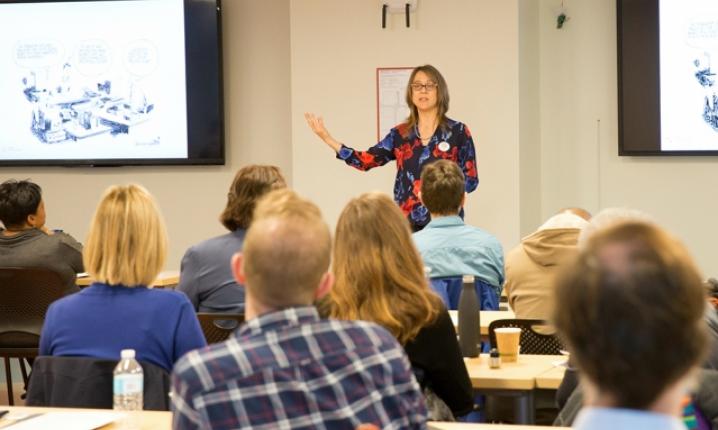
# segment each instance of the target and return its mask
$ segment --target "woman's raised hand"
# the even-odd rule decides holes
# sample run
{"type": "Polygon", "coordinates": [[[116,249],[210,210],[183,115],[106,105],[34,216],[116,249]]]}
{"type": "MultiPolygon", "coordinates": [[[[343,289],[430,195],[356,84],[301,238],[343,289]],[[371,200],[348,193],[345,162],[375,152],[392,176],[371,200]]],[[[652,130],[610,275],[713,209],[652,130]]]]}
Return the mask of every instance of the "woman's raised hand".
{"type": "Polygon", "coordinates": [[[306,112],[304,115],[307,122],[309,126],[315,134],[319,137],[329,146],[336,152],[340,151],[341,144],[330,135],[324,124],[323,120],[321,116],[317,116],[312,113],[306,112]]]}
{"type": "Polygon", "coordinates": [[[305,113],[305,118],[309,126],[312,130],[318,136],[323,140],[330,136],[330,135],[324,124],[322,116],[317,116],[312,113],[305,113]]]}

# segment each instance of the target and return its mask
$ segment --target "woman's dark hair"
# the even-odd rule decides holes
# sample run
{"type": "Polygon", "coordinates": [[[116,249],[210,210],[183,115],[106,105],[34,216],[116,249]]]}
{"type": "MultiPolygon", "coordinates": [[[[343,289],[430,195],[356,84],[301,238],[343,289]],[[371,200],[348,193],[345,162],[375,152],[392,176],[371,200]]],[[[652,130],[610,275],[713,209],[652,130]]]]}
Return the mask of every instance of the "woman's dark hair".
{"type": "Polygon", "coordinates": [[[229,230],[245,229],[249,227],[257,200],[265,194],[272,190],[286,187],[286,182],[279,168],[275,166],[261,165],[250,165],[242,168],[238,171],[229,190],[227,204],[220,217],[221,223],[229,230]]]}
{"type": "Polygon", "coordinates": [[[24,225],[29,215],[36,214],[37,210],[42,198],[42,194],[40,186],[28,180],[19,180],[11,179],[0,184],[0,219],[6,228],[20,227],[24,225]]]}

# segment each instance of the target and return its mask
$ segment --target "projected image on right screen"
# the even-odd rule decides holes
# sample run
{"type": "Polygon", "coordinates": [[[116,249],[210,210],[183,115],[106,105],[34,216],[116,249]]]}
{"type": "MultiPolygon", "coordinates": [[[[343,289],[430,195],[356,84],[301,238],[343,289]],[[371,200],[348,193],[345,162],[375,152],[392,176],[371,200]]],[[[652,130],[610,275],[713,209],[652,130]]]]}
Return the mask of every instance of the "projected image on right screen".
{"type": "Polygon", "coordinates": [[[661,151],[705,151],[718,150],[718,0],[659,0],[660,30],[661,151]]]}

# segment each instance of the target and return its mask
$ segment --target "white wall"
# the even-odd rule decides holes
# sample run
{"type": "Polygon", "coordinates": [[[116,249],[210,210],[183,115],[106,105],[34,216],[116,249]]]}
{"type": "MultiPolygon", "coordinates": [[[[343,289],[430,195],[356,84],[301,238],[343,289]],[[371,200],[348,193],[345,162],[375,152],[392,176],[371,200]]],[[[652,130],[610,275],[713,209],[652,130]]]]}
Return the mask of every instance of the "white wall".
{"type": "Polygon", "coordinates": [[[225,166],[191,167],[54,168],[3,168],[0,174],[0,182],[10,178],[30,178],[42,186],[48,215],[48,227],[61,228],[83,242],[94,209],[103,190],[113,184],[134,182],[143,184],[156,196],[166,219],[170,241],[170,251],[166,265],[167,269],[178,269],[182,255],[188,246],[201,240],[225,232],[217,218],[225,204],[227,191],[236,170],[248,163],[269,163],[278,165],[290,178],[292,172],[290,134],[289,0],[260,1],[248,0],[223,1],[224,66],[227,162],[225,166]]]}
{"type": "Polygon", "coordinates": [[[712,193],[718,184],[715,157],[694,157],[646,158],[618,156],[617,93],[616,2],[603,0],[586,0],[565,2],[570,19],[563,30],[556,30],[554,11],[561,0],[540,0],[540,77],[542,168],[542,213],[544,217],[564,205],[581,205],[592,211],[603,207],[626,206],[637,208],[652,214],[659,222],[681,238],[691,251],[707,277],[717,275],[715,244],[718,232],[715,215],[718,211],[718,201],[712,193]]]}
{"type": "Polygon", "coordinates": [[[323,115],[330,132],[339,140],[358,149],[365,149],[376,142],[376,108],[375,75],[377,67],[408,66],[430,63],[436,66],[446,78],[451,92],[450,116],[466,123],[471,130],[476,142],[480,183],[477,191],[469,195],[466,207],[466,221],[485,228],[497,235],[504,244],[515,243],[519,237],[519,157],[518,14],[518,0],[421,0],[410,29],[404,28],[403,15],[391,15],[386,29],[381,29],[381,2],[346,0],[300,0],[291,2],[292,131],[294,187],[319,204],[330,222],[334,223],[347,200],[365,191],[378,190],[391,194],[396,170],[394,163],[365,173],[356,170],[335,159],[333,153],[306,126],[302,113],[310,110],[323,115]]]}
{"type": "Polygon", "coordinates": [[[539,3],[535,0],[519,0],[519,119],[519,135],[520,213],[520,233],[522,237],[535,230],[536,226],[541,223],[541,172],[540,97],[540,74],[539,61],[540,45],[538,36],[539,24],[539,3]]]}
{"type": "Polygon", "coordinates": [[[172,249],[166,268],[178,268],[181,256],[188,245],[224,231],[216,219],[223,206],[226,191],[236,169],[249,162],[279,164],[298,191],[316,201],[333,224],[347,199],[372,188],[391,193],[395,168],[393,164],[364,174],[342,164],[306,127],[301,113],[312,110],[323,114],[334,136],[361,149],[376,142],[376,106],[374,80],[376,67],[435,64],[447,78],[452,94],[450,116],[468,123],[476,139],[481,183],[467,201],[467,221],[493,231],[508,248],[561,206],[578,205],[594,211],[602,207],[624,205],[646,210],[683,239],[693,252],[707,275],[716,275],[712,244],[718,233],[713,215],[718,212],[718,201],[709,193],[716,186],[714,158],[642,158],[617,156],[616,2],[604,0],[565,1],[570,19],[563,30],[555,29],[555,11],[561,0],[421,0],[410,29],[403,28],[403,16],[390,16],[388,29],[382,30],[379,2],[344,0],[224,0],[224,38],[227,165],[222,167],[108,168],[3,168],[0,179],[30,177],[44,187],[50,226],[61,227],[83,240],[97,198],[109,184],[140,181],[156,195],[167,219],[172,249]]]}

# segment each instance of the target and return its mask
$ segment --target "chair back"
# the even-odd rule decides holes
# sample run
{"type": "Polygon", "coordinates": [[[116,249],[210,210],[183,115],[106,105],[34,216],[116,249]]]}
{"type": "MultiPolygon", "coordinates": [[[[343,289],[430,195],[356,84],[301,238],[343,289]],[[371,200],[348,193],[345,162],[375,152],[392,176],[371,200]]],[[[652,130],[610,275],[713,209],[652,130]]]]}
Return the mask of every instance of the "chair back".
{"type": "MultiPolygon", "coordinates": [[[[430,278],[430,286],[441,298],[448,310],[457,310],[460,296],[463,284],[463,276],[459,275],[460,276],[441,277],[430,278]]],[[[476,277],[473,277],[477,296],[480,304],[480,310],[499,310],[499,298],[494,287],[476,277]]]]}
{"type": "Polygon", "coordinates": [[[244,314],[230,313],[198,313],[197,317],[208,344],[222,342],[228,339],[231,334],[243,323],[245,319],[244,314]]]}
{"type": "MultiPolygon", "coordinates": [[[[28,386],[26,402],[26,406],[41,406],[109,409],[113,408],[113,371],[119,360],[112,360],[84,357],[40,356],[34,361],[28,386]]],[[[144,382],[143,387],[144,410],[169,410],[170,377],[165,369],[147,362],[140,362],[143,369],[144,382]]]]}
{"type": "Polygon", "coordinates": [[[66,287],[60,275],[46,268],[0,268],[0,320],[0,348],[7,347],[37,347],[42,327],[47,309],[52,302],[63,297],[66,291],[66,287]]]}
{"type": "Polygon", "coordinates": [[[536,319],[499,319],[491,322],[489,326],[489,337],[491,348],[496,348],[497,346],[495,330],[498,328],[509,327],[521,328],[520,345],[520,353],[525,354],[552,355],[559,355],[561,350],[564,349],[560,340],[555,334],[543,334],[536,331],[535,328],[541,326],[546,327],[548,323],[544,320],[536,319]]]}

